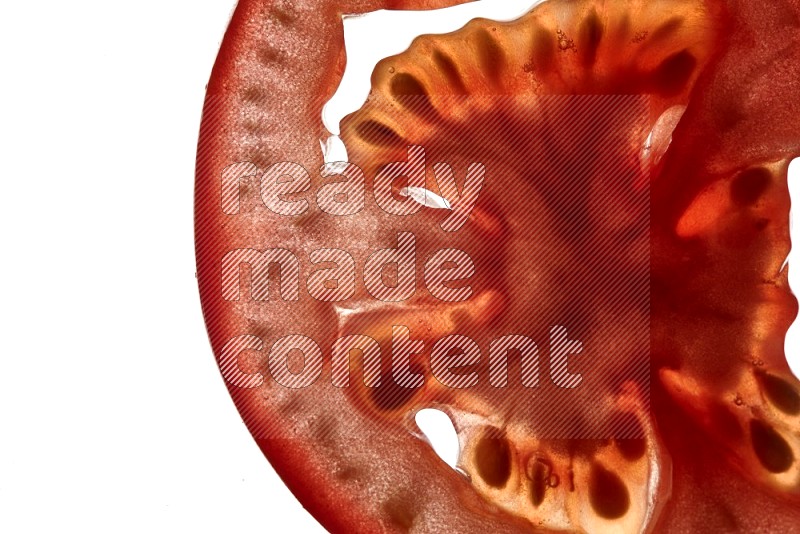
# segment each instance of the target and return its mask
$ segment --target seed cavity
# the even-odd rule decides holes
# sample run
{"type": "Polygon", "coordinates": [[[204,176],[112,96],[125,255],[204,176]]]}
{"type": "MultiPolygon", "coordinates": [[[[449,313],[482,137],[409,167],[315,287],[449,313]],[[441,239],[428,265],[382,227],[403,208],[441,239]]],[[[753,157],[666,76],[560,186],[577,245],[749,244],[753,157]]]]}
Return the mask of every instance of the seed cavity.
{"type": "Polygon", "coordinates": [[[650,42],[653,43],[666,39],[674,35],[679,30],[685,20],[680,16],[674,16],[665,22],[655,30],[654,30],[650,36],[650,42]]]}
{"type": "Polygon", "coordinates": [[[369,120],[356,125],[356,134],[363,140],[368,143],[377,146],[388,146],[401,145],[403,141],[400,135],[391,128],[375,120],[369,120]]]}
{"type": "Polygon", "coordinates": [[[496,84],[501,83],[502,73],[505,67],[506,59],[505,55],[501,47],[488,31],[484,30],[480,30],[476,34],[475,38],[477,42],[479,53],[479,59],[483,70],[491,81],[496,84]]]}
{"type": "Polygon", "coordinates": [[[629,461],[634,461],[640,459],[645,455],[647,448],[647,444],[645,439],[620,439],[615,442],[620,452],[625,459],[629,461]]]}
{"type": "Polygon", "coordinates": [[[432,59],[439,71],[447,78],[449,88],[456,94],[465,94],[468,92],[466,88],[463,80],[455,64],[452,59],[438,50],[433,50],[432,59]]]}
{"type": "Polygon", "coordinates": [[[672,55],[665,59],[656,69],[654,73],[654,82],[658,91],[665,96],[672,96],[678,93],[684,88],[695,69],[697,64],[696,58],[687,50],[683,50],[672,55]]]}
{"type": "Polygon", "coordinates": [[[555,55],[555,48],[552,36],[545,28],[538,27],[533,31],[532,50],[532,65],[541,72],[550,69],[555,55]]]}
{"type": "Polygon", "coordinates": [[[756,376],[766,397],[776,408],[785,413],[791,415],[796,415],[800,414],[800,393],[787,381],[779,377],[767,373],[759,372],[756,376]]]}
{"type": "Polygon", "coordinates": [[[603,27],[597,12],[593,9],[583,22],[580,31],[580,38],[582,57],[582,62],[585,67],[593,65],[596,59],[598,48],[603,35],[603,27]]]}
{"type": "Polygon", "coordinates": [[[511,474],[511,449],[505,433],[495,428],[487,428],[483,433],[474,451],[474,459],[478,473],[485,482],[492,487],[499,488],[504,487],[511,474]]]}
{"type": "Polygon", "coordinates": [[[429,114],[435,111],[427,91],[423,85],[417,78],[410,74],[406,73],[398,73],[392,79],[390,89],[396,100],[407,109],[413,112],[425,115],[429,114]]]}
{"type": "Polygon", "coordinates": [[[389,412],[397,410],[407,405],[419,390],[418,388],[403,387],[395,382],[390,372],[387,372],[382,375],[380,386],[368,388],[368,394],[374,405],[380,410],[389,412]]]}
{"type": "Polygon", "coordinates": [[[530,493],[532,504],[537,507],[544,501],[545,493],[550,481],[551,475],[551,466],[546,460],[539,458],[531,458],[528,465],[526,474],[530,481],[530,493]]]}
{"type": "Polygon", "coordinates": [[[792,449],[783,437],[773,428],[762,421],[757,419],[753,419],[750,424],[751,440],[754,451],[757,457],[764,468],[773,473],[781,473],[786,471],[790,468],[794,461],[794,457],[792,449]]]}
{"type": "Polygon", "coordinates": [[[391,90],[396,97],[411,96],[427,96],[427,92],[421,82],[417,78],[410,74],[406,73],[398,73],[392,79],[391,86],[391,90]]]}
{"type": "Polygon", "coordinates": [[[737,205],[745,207],[755,204],[762,196],[769,187],[771,180],[771,175],[769,171],[762,167],[758,167],[746,170],[736,177],[731,184],[731,198],[737,205]]]}
{"type": "Polygon", "coordinates": [[[625,515],[630,506],[630,499],[628,491],[624,483],[619,476],[595,463],[591,472],[589,486],[589,496],[592,507],[599,516],[608,519],[616,519],[625,515]]]}
{"type": "Polygon", "coordinates": [[[647,447],[644,430],[638,418],[633,414],[629,412],[618,412],[614,418],[615,428],[624,429],[624,437],[615,438],[614,443],[617,448],[625,459],[629,461],[634,461],[639,459],[645,455],[647,447]]]}

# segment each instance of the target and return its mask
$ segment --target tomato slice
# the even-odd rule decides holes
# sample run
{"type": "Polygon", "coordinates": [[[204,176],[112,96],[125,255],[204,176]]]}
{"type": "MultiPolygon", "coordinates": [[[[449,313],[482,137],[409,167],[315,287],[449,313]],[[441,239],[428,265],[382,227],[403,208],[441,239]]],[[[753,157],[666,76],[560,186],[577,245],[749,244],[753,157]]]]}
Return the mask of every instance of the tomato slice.
{"type": "Polygon", "coordinates": [[[198,150],[196,194],[196,243],[200,294],[211,344],[236,406],[265,455],[308,510],[331,532],[591,532],[798,531],[800,516],[800,389],[786,362],[782,339],[797,310],[783,266],[789,248],[787,166],[798,153],[800,90],[800,7],[791,2],[645,1],[549,0],[514,22],[477,19],[452,34],[420,36],[404,53],[382,60],[374,70],[370,100],[341,123],[349,163],[325,164],[318,146],[326,135],[320,110],[338,84],[345,60],[340,15],[382,9],[432,9],[458,2],[421,1],[280,2],[241,0],[234,14],[208,87],[198,150]],[[454,423],[461,447],[458,471],[441,462],[416,426],[413,414],[430,406],[446,412],[454,423]]]}

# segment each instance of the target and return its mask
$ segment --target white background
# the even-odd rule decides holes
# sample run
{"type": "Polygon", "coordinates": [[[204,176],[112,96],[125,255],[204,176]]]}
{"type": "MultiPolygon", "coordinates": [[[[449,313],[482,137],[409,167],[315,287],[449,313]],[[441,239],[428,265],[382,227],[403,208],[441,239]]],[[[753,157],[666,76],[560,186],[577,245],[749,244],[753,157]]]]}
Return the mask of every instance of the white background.
{"type": "Polygon", "coordinates": [[[323,532],[278,480],[240,421],[215,366],[202,322],[194,275],[192,215],[194,155],[205,85],[235,0],[49,1],[4,3],[0,11],[0,132],[2,252],[0,291],[3,339],[0,378],[0,532],[45,532],[323,532]]]}
{"type": "Polygon", "coordinates": [[[0,111],[2,195],[2,298],[3,364],[0,374],[0,533],[325,532],[279,481],[247,432],[223,384],[208,345],[196,289],[192,226],[194,160],[204,89],[235,0],[139,0],[132,2],[53,0],[41,2],[4,2],[0,12],[0,111]]]}

